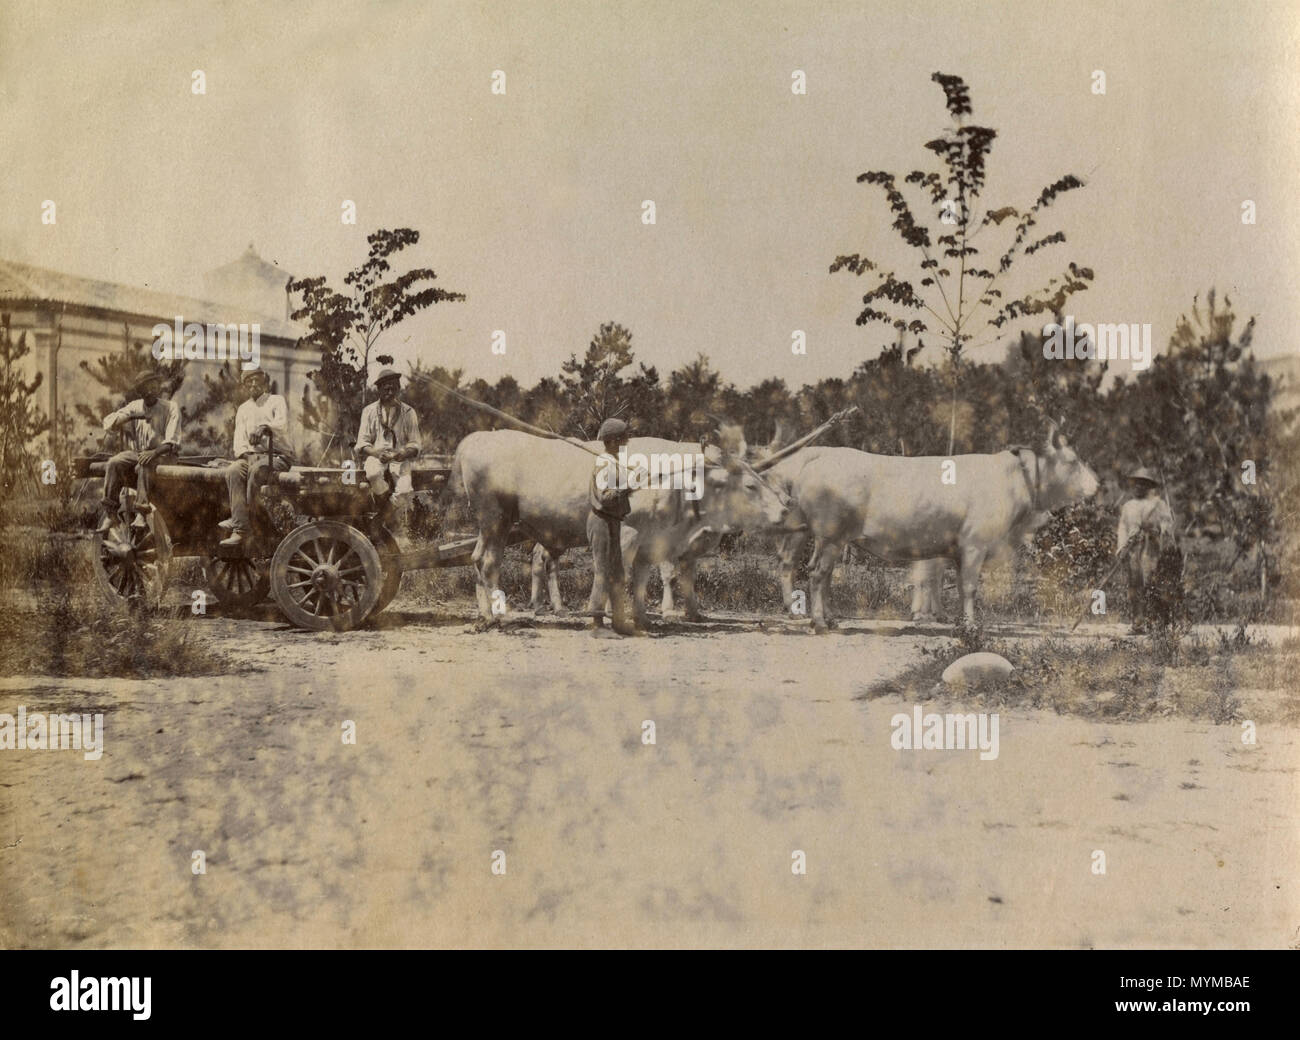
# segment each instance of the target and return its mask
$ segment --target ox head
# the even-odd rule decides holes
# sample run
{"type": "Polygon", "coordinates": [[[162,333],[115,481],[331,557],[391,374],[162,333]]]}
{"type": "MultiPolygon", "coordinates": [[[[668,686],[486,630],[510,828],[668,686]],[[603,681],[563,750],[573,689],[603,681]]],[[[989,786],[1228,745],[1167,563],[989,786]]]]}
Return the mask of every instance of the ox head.
{"type": "Polygon", "coordinates": [[[1048,434],[1040,462],[1040,508],[1050,510],[1082,501],[1094,495],[1099,488],[1099,481],[1094,471],[1080,459],[1057,423],[1049,421],[1048,434]]]}
{"type": "Polygon", "coordinates": [[[758,530],[782,526],[789,511],[789,499],[770,485],[745,459],[748,448],[739,427],[721,426],[715,442],[705,448],[704,492],[700,504],[708,526],[718,533],[734,530],[758,530]]]}

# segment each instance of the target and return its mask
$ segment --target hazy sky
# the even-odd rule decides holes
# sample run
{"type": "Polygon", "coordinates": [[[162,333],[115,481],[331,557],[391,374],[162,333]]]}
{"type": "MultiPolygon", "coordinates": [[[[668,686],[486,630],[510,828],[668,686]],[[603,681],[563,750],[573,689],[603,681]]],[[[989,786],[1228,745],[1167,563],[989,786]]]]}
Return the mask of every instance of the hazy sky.
{"type": "Polygon", "coordinates": [[[774,375],[796,384],[850,371],[881,348],[887,330],[853,325],[869,281],[826,271],[838,252],[896,255],[881,192],[854,180],[863,170],[935,168],[922,144],[948,124],[934,70],[962,75],[971,87],[975,122],[999,130],[989,165],[987,202],[1025,207],[1043,185],[1068,171],[1089,177],[1088,188],[1064,197],[1041,229],[1063,228],[1070,241],[1031,257],[1024,271],[1040,283],[1074,260],[1097,270],[1095,288],[1073,300],[1079,321],[1149,322],[1160,346],[1194,294],[1213,286],[1230,291],[1239,315],[1258,314],[1258,354],[1296,351],[1297,294],[1300,3],[934,3],[670,2],[622,3],[74,3],[0,0],[0,256],[130,284],[197,294],[202,272],[237,257],[249,243],[293,273],[340,276],[364,257],[366,234],[377,227],[414,226],[424,237],[407,264],[434,266],[444,287],[468,293],[468,303],[440,305],[387,334],[399,359],[418,355],[493,380],[506,371],[529,383],[584,347],[602,320],[627,324],[640,358],[666,373],[703,350],[740,387],[774,375]],[[791,330],[807,331],[808,356],[791,356],[791,330]],[[57,201],[58,225],[40,224],[43,199],[57,201]],[[507,331],[507,356],[490,354],[492,330],[507,331]],[[342,200],[357,202],[357,226],[340,223],[342,200]],[[807,96],[791,94],[792,70],[807,73],[807,96]],[[1242,200],[1255,200],[1258,224],[1241,224],[1242,200]],[[643,199],[657,203],[657,225],[641,224],[643,199]],[[506,71],[506,96],[490,93],[493,70],[506,71]],[[191,94],[192,70],[205,71],[207,95],[191,94]],[[1092,94],[1092,70],[1106,72],[1106,96],[1092,94]]]}

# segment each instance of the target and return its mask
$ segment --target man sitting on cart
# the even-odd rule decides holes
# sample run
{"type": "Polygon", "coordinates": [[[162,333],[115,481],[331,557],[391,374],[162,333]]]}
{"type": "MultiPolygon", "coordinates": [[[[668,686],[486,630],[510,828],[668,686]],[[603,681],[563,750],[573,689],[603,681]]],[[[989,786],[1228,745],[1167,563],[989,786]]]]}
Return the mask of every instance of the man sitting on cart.
{"type": "MultiPolygon", "coordinates": [[[[155,371],[148,371],[138,377],[133,385],[130,402],[103,418],[103,428],[108,432],[120,431],[124,449],[109,459],[105,467],[103,497],[104,516],[97,529],[100,534],[106,534],[117,521],[120,492],[132,479],[136,480],[139,495],[137,505],[141,513],[148,511],[148,476],[159,459],[178,453],[180,445],[180,409],[175,399],[161,400],[163,376],[155,371]]],[[[137,514],[132,523],[144,524],[143,517],[137,514]]]]}
{"type": "Polygon", "coordinates": [[[411,463],[420,453],[421,441],[417,414],[411,406],[400,400],[400,374],[389,368],[379,371],[374,384],[378,392],[378,400],[364,407],[361,415],[355,451],[363,460],[364,471],[380,510],[386,511],[394,491],[401,493],[412,491],[411,463]]]}
{"type": "Polygon", "coordinates": [[[271,393],[270,377],[259,368],[243,371],[242,383],[249,396],[239,407],[236,413],[233,441],[234,462],[226,468],[225,474],[231,505],[231,518],[220,525],[232,531],[220,544],[225,547],[238,547],[250,533],[249,503],[257,487],[264,485],[272,471],[283,472],[291,467],[293,460],[287,441],[288,415],[284,397],[271,393]]]}

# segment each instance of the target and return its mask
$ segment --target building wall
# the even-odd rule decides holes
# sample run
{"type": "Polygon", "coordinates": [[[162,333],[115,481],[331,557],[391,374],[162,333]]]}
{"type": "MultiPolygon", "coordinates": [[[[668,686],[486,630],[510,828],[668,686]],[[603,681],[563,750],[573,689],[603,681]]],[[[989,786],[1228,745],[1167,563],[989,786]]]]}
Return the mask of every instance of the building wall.
{"type": "MultiPolygon", "coordinates": [[[[173,322],[174,316],[131,316],[108,312],[66,311],[48,306],[18,305],[8,308],[12,336],[16,338],[25,331],[30,352],[23,360],[24,378],[31,379],[38,370],[44,375],[38,403],[48,417],[63,406],[74,412],[77,403],[93,406],[100,397],[108,396],[102,386],[80,366],[83,361],[92,366],[96,358],[122,350],[125,327],[131,341],[152,346],[154,324],[173,322]]],[[[308,373],[317,367],[319,360],[312,352],[297,349],[291,341],[262,334],[260,338],[260,363],[289,405],[292,438],[297,446],[307,443],[298,416],[303,389],[309,384],[308,373]]],[[[186,361],[185,378],[176,396],[182,407],[191,407],[204,396],[203,374],[214,375],[220,370],[222,361],[196,360],[186,361]]],[[[100,433],[78,418],[77,436],[98,438],[100,433]]]]}

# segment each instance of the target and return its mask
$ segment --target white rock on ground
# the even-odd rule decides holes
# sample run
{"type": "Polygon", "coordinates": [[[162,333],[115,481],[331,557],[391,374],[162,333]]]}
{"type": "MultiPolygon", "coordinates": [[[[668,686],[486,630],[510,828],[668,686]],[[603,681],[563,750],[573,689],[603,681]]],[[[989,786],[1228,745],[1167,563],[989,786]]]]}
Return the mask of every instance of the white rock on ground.
{"type": "Polygon", "coordinates": [[[979,652],[966,655],[956,660],[946,668],[942,675],[942,682],[948,686],[974,686],[986,682],[1004,678],[1014,672],[1014,666],[1002,656],[988,652],[979,652]]]}

